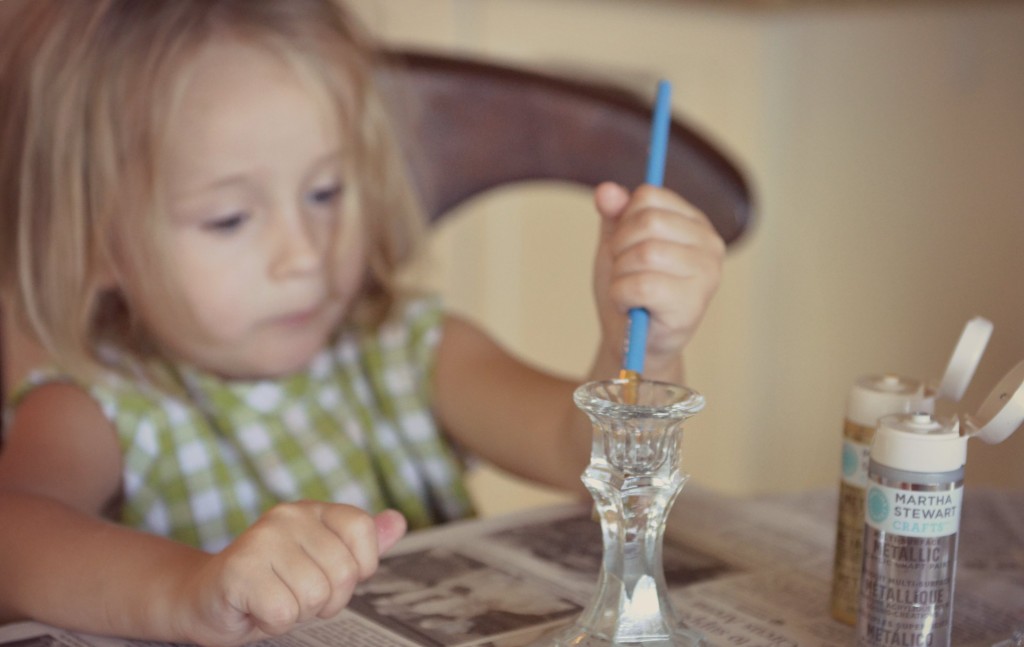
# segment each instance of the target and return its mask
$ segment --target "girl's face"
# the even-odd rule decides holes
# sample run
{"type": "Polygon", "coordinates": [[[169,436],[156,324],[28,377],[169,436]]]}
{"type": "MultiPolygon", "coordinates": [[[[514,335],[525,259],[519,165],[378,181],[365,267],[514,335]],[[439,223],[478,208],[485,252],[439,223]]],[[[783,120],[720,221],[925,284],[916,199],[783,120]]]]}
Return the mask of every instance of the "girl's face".
{"type": "MultiPolygon", "coordinates": [[[[161,228],[171,287],[183,296],[190,317],[142,316],[155,338],[177,358],[229,378],[277,377],[303,368],[329,339],[363,281],[365,245],[357,213],[344,213],[344,182],[338,129],[325,99],[302,84],[288,66],[265,51],[229,40],[204,49],[169,124],[169,139],[163,164],[169,219],[161,228]],[[334,244],[340,235],[345,243],[339,253],[334,244]]],[[[143,313],[166,312],[166,305],[144,304],[143,313]]]]}

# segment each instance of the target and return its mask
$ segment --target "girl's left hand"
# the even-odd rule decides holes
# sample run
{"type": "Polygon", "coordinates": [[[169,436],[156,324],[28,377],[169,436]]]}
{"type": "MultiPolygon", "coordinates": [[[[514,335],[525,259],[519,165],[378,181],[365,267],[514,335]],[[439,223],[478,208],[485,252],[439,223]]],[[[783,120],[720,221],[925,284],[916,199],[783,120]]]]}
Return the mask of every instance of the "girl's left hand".
{"type": "Polygon", "coordinates": [[[657,373],[658,366],[669,366],[678,361],[683,349],[695,332],[719,284],[726,245],[706,216],[671,190],[644,184],[631,193],[615,183],[603,183],[595,189],[595,203],[602,219],[601,231],[594,271],[594,286],[601,326],[603,351],[621,355],[629,308],[644,307],[651,313],[647,345],[647,365],[657,373]]]}

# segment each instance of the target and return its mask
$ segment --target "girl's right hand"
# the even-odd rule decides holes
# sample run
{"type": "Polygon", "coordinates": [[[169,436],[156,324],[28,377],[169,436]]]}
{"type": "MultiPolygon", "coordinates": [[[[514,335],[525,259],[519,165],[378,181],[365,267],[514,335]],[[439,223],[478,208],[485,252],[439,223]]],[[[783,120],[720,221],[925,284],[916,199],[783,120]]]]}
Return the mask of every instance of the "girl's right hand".
{"type": "Polygon", "coordinates": [[[373,516],[353,506],[315,502],[299,502],[279,505],[270,510],[220,554],[211,555],[196,575],[187,579],[186,598],[189,602],[181,632],[195,642],[204,645],[235,645],[284,633],[300,623],[315,618],[329,618],[339,613],[348,603],[356,585],[371,576],[377,569],[379,556],[393,546],[405,533],[406,522],[399,512],[388,510],[373,516]]]}

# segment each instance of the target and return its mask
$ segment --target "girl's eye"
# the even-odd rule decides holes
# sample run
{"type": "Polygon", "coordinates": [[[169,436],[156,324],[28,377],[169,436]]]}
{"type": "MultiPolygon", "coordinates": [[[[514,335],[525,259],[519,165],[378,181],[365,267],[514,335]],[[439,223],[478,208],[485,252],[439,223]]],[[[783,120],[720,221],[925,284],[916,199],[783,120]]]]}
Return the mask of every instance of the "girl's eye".
{"type": "Polygon", "coordinates": [[[314,205],[322,206],[325,205],[333,205],[342,196],[343,188],[339,182],[331,185],[315,189],[310,192],[307,199],[314,205]]]}
{"type": "Polygon", "coordinates": [[[202,228],[217,233],[229,233],[235,231],[241,227],[248,218],[247,214],[243,213],[235,213],[226,216],[215,218],[204,223],[202,228]]]}

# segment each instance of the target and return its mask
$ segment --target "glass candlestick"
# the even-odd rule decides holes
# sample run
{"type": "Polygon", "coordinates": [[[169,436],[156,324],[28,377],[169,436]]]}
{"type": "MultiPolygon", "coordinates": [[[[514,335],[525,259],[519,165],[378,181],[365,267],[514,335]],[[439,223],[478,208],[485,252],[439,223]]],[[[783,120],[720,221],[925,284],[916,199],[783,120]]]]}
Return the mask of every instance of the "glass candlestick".
{"type": "Polygon", "coordinates": [[[574,624],[535,643],[535,647],[582,647],[615,646],[671,647],[705,645],[701,635],[678,619],[667,596],[662,559],[663,538],[669,512],[687,477],[680,469],[682,422],[702,409],[705,401],[698,392],[674,384],[644,380],[634,381],[622,379],[587,383],[575,390],[574,403],[590,417],[594,429],[591,459],[581,478],[595,500],[603,537],[603,559],[595,594],[574,624]]]}

